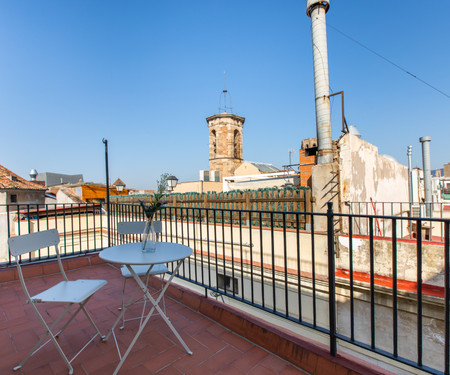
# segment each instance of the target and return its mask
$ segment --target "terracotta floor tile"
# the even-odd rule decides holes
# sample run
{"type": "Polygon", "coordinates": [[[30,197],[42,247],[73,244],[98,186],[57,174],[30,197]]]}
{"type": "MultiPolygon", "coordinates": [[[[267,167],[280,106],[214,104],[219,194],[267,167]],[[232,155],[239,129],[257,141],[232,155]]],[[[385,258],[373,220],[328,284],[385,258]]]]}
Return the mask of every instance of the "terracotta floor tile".
{"type": "Polygon", "coordinates": [[[212,351],[217,352],[226,347],[227,345],[223,340],[217,337],[206,331],[201,331],[193,336],[195,339],[212,350],[212,351]]]}
{"type": "Polygon", "coordinates": [[[278,374],[278,372],[274,372],[273,370],[269,369],[266,367],[259,365],[258,365],[253,368],[253,369],[246,373],[249,375],[269,375],[278,374]]]}
{"type": "MultiPolygon", "coordinates": [[[[265,351],[213,321],[181,304],[176,300],[166,296],[166,307],[169,318],[194,355],[188,355],[172,332],[160,316],[156,315],[151,318],[123,366],[119,374],[197,375],[222,374],[234,374],[239,375],[253,370],[252,374],[265,374],[267,370],[277,374],[281,370],[283,375],[303,373],[287,362],[265,351]]],[[[25,297],[18,281],[0,284],[0,374],[19,374],[11,369],[20,362],[39,338],[45,331],[31,307],[25,304],[25,297]]],[[[119,271],[106,264],[101,264],[91,267],[67,271],[69,279],[83,278],[90,279],[103,278],[109,282],[85,305],[103,335],[107,333],[120,313],[118,309],[121,299],[122,279],[119,271]]],[[[102,342],[98,337],[72,362],[76,375],[110,375],[120,361],[112,335],[107,342],[102,342]]],[[[21,375],[36,374],[67,374],[67,368],[53,344],[51,343],[28,360],[21,370],[21,375]]],[[[74,354],[94,332],[84,315],[80,313],[58,340],[70,359],[74,354]]],[[[117,339],[123,353],[138,330],[138,321],[127,322],[124,330],[115,329],[117,339]]],[[[38,292],[60,281],[60,276],[48,275],[29,279],[30,289],[38,292]]],[[[50,321],[62,311],[63,305],[40,304],[39,308],[46,320],[50,321]]],[[[140,314],[140,306],[133,306],[128,313],[140,314]]],[[[134,288],[133,283],[128,281],[126,291],[131,293],[134,288]]]]}
{"type": "Polygon", "coordinates": [[[222,350],[211,357],[207,361],[203,362],[210,371],[216,371],[230,364],[234,364],[237,360],[241,359],[243,354],[239,351],[233,347],[228,346],[222,350]]]}
{"type": "Polygon", "coordinates": [[[193,340],[187,340],[187,344],[192,351],[194,355],[187,355],[177,360],[171,365],[183,373],[185,373],[191,369],[199,365],[204,362],[215,354],[215,352],[199,343],[193,340]]]}
{"type": "MultiPolygon", "coordinates": [[[[288,364],[285,369],[280,372],[280,375],[309,375],[311,374],[307,372],[299,369],[298,368],[293,366],[290,364],[288,364]]],[[[331,375],[333,374],[328,374],[331,375]]]]}
{"type": "Polygon", "coordinates": [[[156,374],[161,375],[179,375],[184,374],[175,368],[171,366],[169,366],[156,373],[156,374]]]}
{"type": "Polygon", "coordinates": [[[237,375],[242,375],[246,374],[246,373],[237,368],[232,365],[229,365],[225,367],[217,372],[216,375],[232,375],[230,374],[237,375]]]}
{"type": "Polygon", "coordinates": [[[155,373],[151,371],[141,364],[142,365],[139,365],[130,369],[119,372],[124,375],[150,375],[155,373]]]}
{"type": "Polygon", "coordinates": [[[179,359],[189,355],[182,349],[177,347],[173,347],[161,353],[160,353],[142,364],[149,370],[155,373],[169,366],[173,363],[179,359]]]}
{"type": "Polygon", "coordinates": [[[240,336],[232,332],[227,330],[222,335],[221,333],[220,338],[229,344],[233,346],[239,350],[243,352],[247,351],[255,345],[240,336]]]}
{"type": "Polygon", "coordinates": [[[279,373],[285,369],[287,367],[288,363],[280,358],[272,355],[270,355],[265,358],[264,358],[260,364],[265,367],[266,367],[271,370],[275,373],[279,373]]]}
{"type": "Polygon", "coordinates": [[[234,366],[240,369],[244,372],[248,372],[263,361],[267,357],[269,356],[269,353],[258,347],[254,346],[246,352],[242,357],[234,362],[234,366]]]}

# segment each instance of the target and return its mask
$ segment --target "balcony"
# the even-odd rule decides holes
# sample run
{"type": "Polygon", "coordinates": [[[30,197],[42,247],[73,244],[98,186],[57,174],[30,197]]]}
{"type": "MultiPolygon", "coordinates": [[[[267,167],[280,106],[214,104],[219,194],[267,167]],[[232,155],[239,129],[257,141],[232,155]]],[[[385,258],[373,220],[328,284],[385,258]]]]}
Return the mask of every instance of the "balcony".
{"type": "MultiPolygon", "coordinates": [[[[120,373],[127,374],[306,374],[336,373],[349,374],[353,371],[366,374],[377,373],[370,365],[350,356],[330,357],[325,348],[229,306],[224,305],[175,284],[169,288],[166,300],[167,315],[195,354],[188,356],[158,315],[153,316],[132,353],[126,361],[120,373]]],[[[42,333],[42,329],[29,305],[24,304],[24,295],[13,269],[0,270],[1,327],[0,346],[0,374],[17,374],[11,369],[20,362],[42,333]]],[[[106,333],[119,313],[117,309],[120,303],[122,282],[120,271],[112,266],[104,263],[95,255],[64,260],[69,278],[99,278],[107,280],[108,284],[89,301],[87,307],[102,333],[106,333]]],[[[114,341],[111,337],[106,343],[96,339],[73,363],[75,374],[112,374],[119,361],[114,341]]],[[[21,370],[23,374],[67,374],[67,369],[51,343],[29,360],[21,370]]],[[[31,289],[37,291],[51,280],[57,280],[52,275],[57,266],[54,261],[23,267],[31,289]]],[[[77,323],[66,331],[59,341],[66,353],[76,353],[74,346],[83,344],[92,329],[82,316],[77,323]]],[[[127,322],[125,328],[117,333],[119,343],[128,345],[136,332],[138,321],[127,322]]],[[[137,314],[138,307],[130,308],[130,314],[137,314]]],[[[53,306],[52,310],[47,311],[52,316],[58,308],[53,306]]],[[[128,293],[134,287],[128,283],[128,293]]],[[[159,280],[154,279],[154,284],[158,284],[159,280]]]]}
{"type": "MultiPolygon", "coordinates": [[[[123,373],[198,373],[331,373],[354,374],[424,372],[438,374],[448,373],[448,328],[449,314],[444,307],[448,297],[449,219],[428,219],[437,227],[442,227],[441,242],[426,241],[420,234],[414,240],[404,235],[412,221],[420,230],[425,219],[361,215],[258,212],[167,207],[161,214],[164,241],[184,243],[196,251],[181,268],[175,283],[169,289],[168,316],[194,351],[194,357],[186,357],[177,343],[158,321],[158,316],[152,317],[148,330],[140,339],[132,355],[127,359],[123,373]],[[332,224],[339,218],[347,231],[334,238],[334,230],[320,231],[314,227],[321,218],[332,224]],[[355,235],[353,225],[369,233],[355,235]],[[302,229],[301,222],[311,224],[311,230],[302,229]],[[178,366],[189,362],[189,370],[178,366]]],[[[122,281],[119,272],[111,266],[100,262],[96,253],[107,245],[136,240],[132,238],[119,238],[115,232],[116,222],[141,219],[142,215],[138,207],[131,205],[113,205],[110,215],[110,226],[102,207],[61,207],[57,210],[34,208],[32,215],[23,210],[8,209],[8,236],[55,227],[60,231],[62,248],[67,257],[65,263],[75,277],[101,277],[109,282],[88,304],[103,333],[111,326],[116,315],[122,281]]],[[[36,335],[33,330],[40,329],[24,304],[24,299],[11,264],[7,258],[0,272],[0,293],[2,316],[2,368],[9,372],[36,335]]],[[[91,374],[111,373],[118,359],[114,344],[97,342],[74,362],[76,368],[91,374]]],[[[43,281],[42,275],[54,273],[53,254],[43,252],[22,260],[38,290],[43,281]]],[[[25,364],[23,372],[63,373],[65,369],[49,345],[45,355],[31,359],[35,365],[25,364]]],[[[131,324],[121,334],[126,343],[135,328],[131,324]]]]}

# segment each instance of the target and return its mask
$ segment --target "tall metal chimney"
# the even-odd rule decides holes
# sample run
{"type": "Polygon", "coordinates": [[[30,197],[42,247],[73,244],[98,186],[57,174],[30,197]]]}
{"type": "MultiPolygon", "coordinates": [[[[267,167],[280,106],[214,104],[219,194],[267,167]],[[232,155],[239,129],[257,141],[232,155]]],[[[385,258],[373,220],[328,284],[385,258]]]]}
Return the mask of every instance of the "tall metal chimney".
{"type": "Polygon", "coordinates": [[[430,148],[430,144],[431,138],[430,136],[425,136],[418,139],[422,144],[423,171],[424,173],[425,196],[426,210],[426,216],[431,217],[432,210],[431,209],[432,197],[431,174],[430,148]]]}
{"type": "Polygon", "coordinates": [[[409,197],[409,202],[411,205],[415,202],[412,201],[414,200],[413,195],[412,176],[412,145],[409,145],[407,148],[408,164],[408,177],[409,197]]]}
{"type": "Polygon", "coordinates": [[[315,88],[315,99],[316,121],[318,148],[317,160],[318,164],[333,163],[330,110],[329,89],[328,57],[327,48],[326,25],[326,17],[325,15],[329,8],[329,0],[307,0],[307,6],[306,13],[311,19],[312,35],[315,88]]]}

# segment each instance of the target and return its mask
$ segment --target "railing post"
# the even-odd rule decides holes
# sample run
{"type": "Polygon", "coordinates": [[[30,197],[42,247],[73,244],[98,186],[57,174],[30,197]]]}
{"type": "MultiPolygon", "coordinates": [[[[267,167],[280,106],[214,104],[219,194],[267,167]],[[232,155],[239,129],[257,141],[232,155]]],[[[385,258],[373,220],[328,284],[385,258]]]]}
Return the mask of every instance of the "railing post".
{"type": "Polygon", "coordinates": [[[336,312],[335,281],[335,265],[334,242],[334,225],[333,220],[334,216],[333,211],[333,203],[328,201],[327,206],[327,226],[328,248],[328,265],[329,297],[329,323],[330,345],[330,353],[333,357],[337,355],[336,328],[336,312]]]}
{"type": "Polygon", "coordinates": [[[102,141],[105,145],[105,153],[106,185],[106,192],[107,214],[107,219],[108,241],[108,247],[112,246],[111,245],[111,226],[110,219],[111,221],[110,214],[110,201],[109,180],[109,176],[108,155],[108,140],[104,138],[102,141]]]}
{"type": "MultiPolygon", "coordinates": [[[[245,204],[244,202],[245,206],[242,208],[245,210],[251,211],[251,200],[250,192],[245,192],[244,194],[245,204]]],[[[250,215],[252,214],[250,212],[246,212],[244,216],[246,221],[246,224],[248,227],[251,219],[250,215]]]]}

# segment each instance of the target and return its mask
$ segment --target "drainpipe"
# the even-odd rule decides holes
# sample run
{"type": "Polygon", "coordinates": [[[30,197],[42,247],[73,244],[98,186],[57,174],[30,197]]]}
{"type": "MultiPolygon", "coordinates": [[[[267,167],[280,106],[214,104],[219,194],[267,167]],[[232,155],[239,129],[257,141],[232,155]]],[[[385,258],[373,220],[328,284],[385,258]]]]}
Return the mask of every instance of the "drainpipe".
{"type": "Polygon", "coordinates": [[[410,205],[413,205],[414,204],[413,199],[413,195],[412,176],[412,145],[409,145],[407,148],[408,164],[408,179],[409,195],[409,199],[410,205]]]}
{"type": "Polygon", "coordinates": [[[422,144],[423,171],[424,173],[425,196],[426,210],[426,217],[432,217],[431,206],[432,198],[431,175],[430,149],[430,145],[431,137],[429,136],[423,136],[419,140],[422,144]]]}
{"type": "Polygon", "coordinates": [[[329,0],[307,0],[307,8],[306,13],[311,19],[313,54],[315,98],[316,124],[318,148],[317,159],[317,164],[327,164],[333,162],[330,111],[329,85],[328,61],[326,27],[326,14],[329,8],[329,0]]]}

